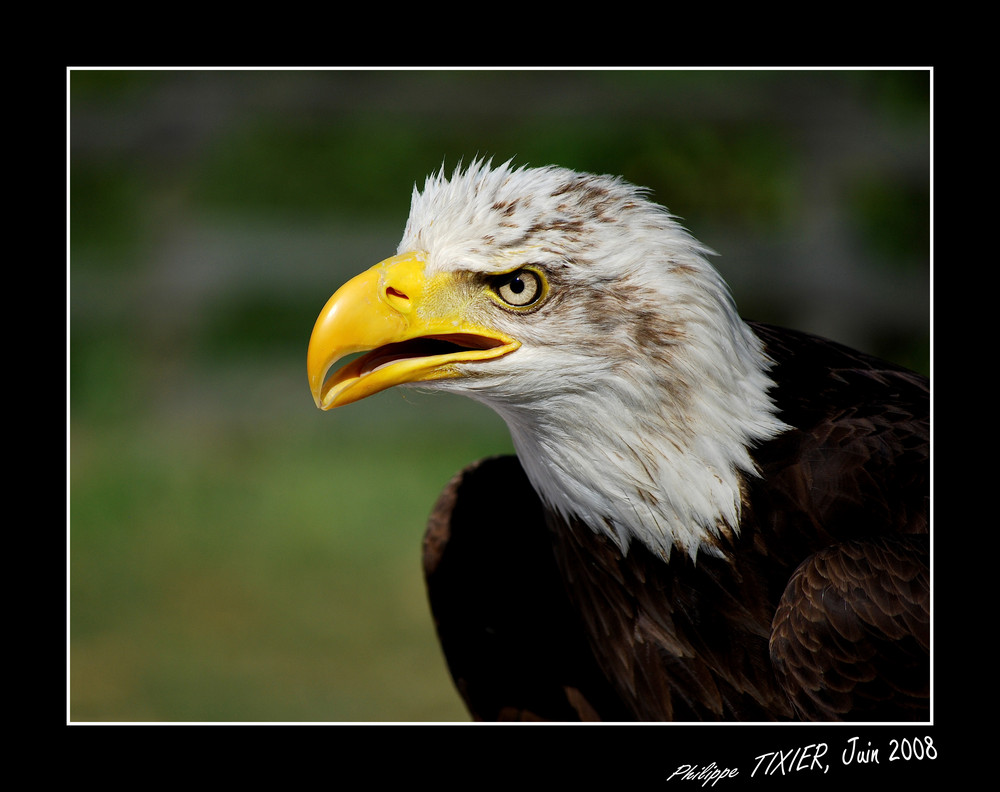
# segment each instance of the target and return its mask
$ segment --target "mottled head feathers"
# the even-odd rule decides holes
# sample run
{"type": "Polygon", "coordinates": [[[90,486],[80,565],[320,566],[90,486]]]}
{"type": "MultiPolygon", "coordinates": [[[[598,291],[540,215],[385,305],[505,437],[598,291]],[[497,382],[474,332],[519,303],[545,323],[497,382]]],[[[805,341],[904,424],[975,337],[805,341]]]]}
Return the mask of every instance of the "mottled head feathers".
{"type": "Polygon", "coordinates": [[[757,474],[748,450],[783,430],[767,392],[772,384],[762,344],[739,317],[725,283],[705,258],[710,252],[693,238],[667,210],[651,201],[646,191],[615,177],[579,173],[558,167],[516,168],[477,160],[466,168],[430,176],[421,190],[414,190],[409,219],[398,252],[422,251],[430,271],[465,271],[487,276],[529,267],[544,276],[546,298],[527,311],[493,309],[487,320],[522,343],[516,352],[485,364],[469,364],[466,377],[438,381],[434,386],[464,393],[493,407],[507,422],[520,459],[533,485],[550,508],[610,535],[624,551],[636,539],[665,559],[675,546],[693,556],[700,550],[714,553],[719,535],[739,530],[743,478],[757,474]]]}

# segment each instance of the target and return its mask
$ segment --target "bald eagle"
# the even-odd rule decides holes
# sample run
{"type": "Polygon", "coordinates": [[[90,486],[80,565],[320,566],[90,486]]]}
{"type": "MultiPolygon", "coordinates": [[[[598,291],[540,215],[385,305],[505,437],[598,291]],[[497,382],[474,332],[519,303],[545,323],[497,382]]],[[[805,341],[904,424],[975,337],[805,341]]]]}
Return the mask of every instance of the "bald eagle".
{"type": "Polygon", "coordinates": [[[706,260],[709,252],[643,190],[616,177],[478,161],[447,176],[442,169],[413,191],[410,214],[396,254],[344,284],[328,301],[315,323],[308,350],[308,374],[316,405],[327,411],[401,384],[462,393],[494,409],[508,425],[517,455],[485,459],[458,473],[436,501],[423,543],[429,601],[451,674],[473,718],[483,720],[916,721],[929,719],[929,382],[919,374],[815,336],[740,319],[726,284],[706,260]],[[362,352],[331,374],[335,362],[362,352]]]}

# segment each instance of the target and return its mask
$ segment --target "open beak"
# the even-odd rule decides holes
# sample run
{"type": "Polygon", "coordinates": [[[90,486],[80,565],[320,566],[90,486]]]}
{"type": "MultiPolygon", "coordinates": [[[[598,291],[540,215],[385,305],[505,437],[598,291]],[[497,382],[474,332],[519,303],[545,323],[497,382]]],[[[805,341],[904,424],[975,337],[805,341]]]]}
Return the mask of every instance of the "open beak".
{"type": "Polygon", "coordinates": [[[517,350],[520,342],[492,328],[482,326],[466,316],[469,297],[450,272],[427,276],[423,258],[414,252],[389,258],[347,282],[329,299],[315,323],[306,356],[309,382],[316,405],[323,411],[353,402],[395,385],[462,376],[456,364],[493,359],[517,350]],[[363,353],[327,378],[327,374],[341,358],[358,352],[363,353]]]}

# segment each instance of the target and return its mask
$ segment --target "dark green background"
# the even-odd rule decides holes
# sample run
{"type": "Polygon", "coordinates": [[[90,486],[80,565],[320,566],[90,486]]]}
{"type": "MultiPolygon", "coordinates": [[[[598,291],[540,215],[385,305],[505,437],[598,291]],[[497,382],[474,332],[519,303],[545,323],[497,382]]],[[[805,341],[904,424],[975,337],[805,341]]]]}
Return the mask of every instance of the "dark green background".
{"type": "Polygon", "coordinates": [[[651,189],[718,257],[744,315],[818,332],[927,372],[929,368],[930,78],[928,71],[300,71],[74,70],[70,71],[70,717],[76,721],[429,721],[466,719],[438,649],[420,575],[420,542],[427,513],[450,474],[477,457],[510,450],[505,427],[491,412],[462,399],[397,389],[332,414],[315,410],[305,378],[305,349],[315,315],[341,281],[396,251],[413,186],[432,170],[481,156],[620,174],[651,189]]]}

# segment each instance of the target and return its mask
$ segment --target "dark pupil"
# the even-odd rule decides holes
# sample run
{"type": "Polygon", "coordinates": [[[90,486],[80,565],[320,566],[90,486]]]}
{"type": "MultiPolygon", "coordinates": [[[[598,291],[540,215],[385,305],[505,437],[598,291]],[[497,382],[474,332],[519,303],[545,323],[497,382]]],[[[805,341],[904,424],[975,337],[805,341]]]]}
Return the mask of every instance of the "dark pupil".
{"type": "Polygon", "coordinates": [[[521,278],[522,277],[514,277],[511,281],[509,285],[512,292],[516,294],[519,294],[525,290],[525,284],[521,278]]]}

